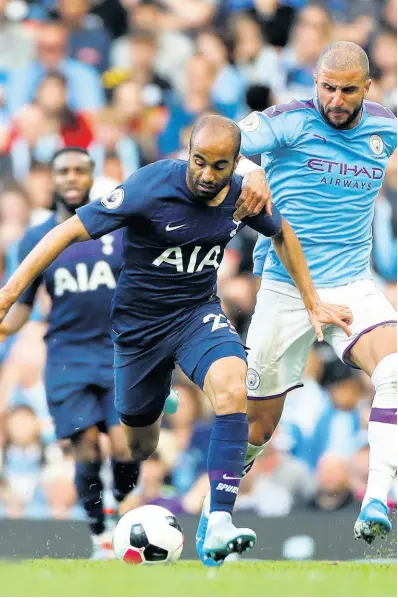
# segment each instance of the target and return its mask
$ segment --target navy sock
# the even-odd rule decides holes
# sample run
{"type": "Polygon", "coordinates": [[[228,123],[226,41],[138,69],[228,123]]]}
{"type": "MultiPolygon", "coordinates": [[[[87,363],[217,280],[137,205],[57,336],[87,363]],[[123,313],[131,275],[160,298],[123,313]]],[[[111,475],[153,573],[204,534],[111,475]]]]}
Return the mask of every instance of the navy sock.
{"type": "Polygon", "coordinates": [[[211,489],[210,512],[217,511],[226,511],[232,514],[233,509],[237,495],[242,474],[248,441],[248,423],[246,413],[235,413],[226,415],[216,416],[209,447],[208,458],[208,471],[211,489]]]}
{"type": "Polygon", "coordinates": [[[140,463],[137,461],[132,461],[122,462],[112,458],[113,482],[113,493],[116,500],[120,502],[134,489],[137,483],[140,471],[140,463]]]}
{"type": "Polygon", "coordinates": [[[88,517],[90,530],[93,534],[98,535],[102,533],[105,529],[105,515],[104,517],[102,498],[103,486],[100,475],[101,462],[93,462],[87,463],[81,462],[77,462],[75,472],[75,483],[79,499],[88,517]]]}

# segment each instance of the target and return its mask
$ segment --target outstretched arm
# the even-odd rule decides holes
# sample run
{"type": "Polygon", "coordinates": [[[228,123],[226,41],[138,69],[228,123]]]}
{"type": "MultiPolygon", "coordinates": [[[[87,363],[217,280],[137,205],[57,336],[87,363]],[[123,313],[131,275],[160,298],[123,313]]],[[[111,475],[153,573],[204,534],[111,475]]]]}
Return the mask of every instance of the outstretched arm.
{"type": "Polygon", "coordinates": [[[332,324],[342,328],[349,337],[351,333],[349,325],[352,321],[352,313],[348,306],[340,305],[332,305],[321,302],[312,280],[311,276],[300,242],[288,222],[283,217],[281,230],[273,238],[274,246],[280,260],[290,275],[301,295],[309,316],[309,319],[314,328],[319,342],[323,341],[322,325],[332,324]]]}
{"type": "Polygon", "coordinates": [[[57,226],[44,236],[43,238],[26,257],[5,285],[0,291],[0,322],[2,322],[9,309],[34,280],[69,246],[76,242],[89,240],[91,238],[77,215],[57,226]]]}

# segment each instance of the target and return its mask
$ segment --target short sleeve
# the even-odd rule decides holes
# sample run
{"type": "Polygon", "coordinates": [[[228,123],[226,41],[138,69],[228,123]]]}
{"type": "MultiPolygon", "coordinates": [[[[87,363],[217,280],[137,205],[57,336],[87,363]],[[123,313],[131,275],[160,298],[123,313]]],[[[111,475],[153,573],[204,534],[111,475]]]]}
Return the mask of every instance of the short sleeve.
{"type": "Polygon", "coordinates": [[[97,239],[108,233],[126,226],[131,218],[139,216],[150,217],[157,208],[156,195],[156,188],[159,181],[159,169],[156,163],[142,168],[128,178],[125,183],[118,187],[108,195],[94,201],[78,209],[76,213],[92,239],[97,239]]]}
{"type": "Polygon", "coordinates": [[[242,133],[241,152],[244,156],[267,153],[271,153],[282,147],[291,146],[299,136],[302,129],[305,110],[294,110],[293,105],[290,110],[288,105],[281,105],[279,106],[273,106],[262,112],[254,112],[238,123],[242,133]]]}
{"type": "MultiPolygon", "coordinates": [[[[30,306],[34,304],[37,292],[39,288],[42,283],[42,275],[39,275],[32,283],[22,294],[18,299],[18,303],[26,304],[30,306]]],[[[23,261],[32,250],[36,244],[36,242],[33,238],[32,234],[28,231],[25,235],[20,244],[18,250],[18,260],[19,264],[23,261]]]]}

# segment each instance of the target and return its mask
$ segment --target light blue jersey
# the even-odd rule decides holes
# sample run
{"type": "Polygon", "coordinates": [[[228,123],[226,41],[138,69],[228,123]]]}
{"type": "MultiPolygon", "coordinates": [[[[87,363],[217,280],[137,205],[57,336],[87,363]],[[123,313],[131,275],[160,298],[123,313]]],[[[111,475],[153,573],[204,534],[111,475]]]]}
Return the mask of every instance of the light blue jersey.
{"type": "MultiPolygon", "coordinates": [[[[375,201],[382,184],[388,159],[396,147],[396,119],[392,112],[376,103],[365,101],[361,122],[353,129],[336,130],[325,121],[319,111],[317,98],[303,101],[292,100],[289,104],[273,106],[262,113],[254,112],[239,123],[242,131],[241,153],[246,156],[261,154],[275,204],[290,223],[301,242],[316,287],[328,287],[344,285],[356,280],[371,277],[370,256],[372,245],[372,225],[375,201]]],[[[254,273],[266,279],[292,283],[290,277],[278,258],[269,240],[260,236],[254,252],[254,273]]]]}

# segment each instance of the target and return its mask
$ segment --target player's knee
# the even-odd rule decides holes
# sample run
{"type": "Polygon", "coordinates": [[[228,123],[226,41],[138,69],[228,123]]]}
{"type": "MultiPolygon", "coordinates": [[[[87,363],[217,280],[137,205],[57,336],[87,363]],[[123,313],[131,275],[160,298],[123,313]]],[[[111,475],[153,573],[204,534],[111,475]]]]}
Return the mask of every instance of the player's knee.
{"type": "Polygon", "coordinates": [[[84,463],[89,463],[101,460],[101,453],[97,433],[93,433],[91,428],[76,434],[71,439],[74,454],[77,461],[84,463]]]}
{"type": "Polygon", "coordinates": [[[223,390],[216,394],[216,415],[225,415],[235,413],[246,413],[246,404],[247,394],[246,385],[241,382],[229,385],[223,390]]]}
{"type": "Polygon", "coordinates": [[[277,424],[271,416],[267,414],[263,414],[260,416],[258,416],[254,419],[249,416],[249,443],[255,446],[261,446],[270,440],[275,430],[277,424]]]}

